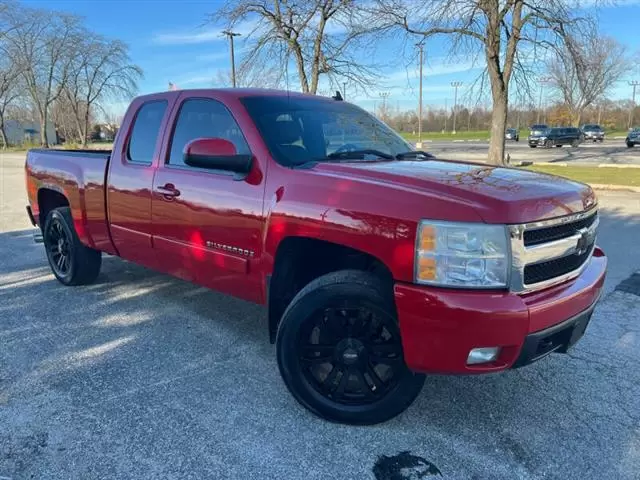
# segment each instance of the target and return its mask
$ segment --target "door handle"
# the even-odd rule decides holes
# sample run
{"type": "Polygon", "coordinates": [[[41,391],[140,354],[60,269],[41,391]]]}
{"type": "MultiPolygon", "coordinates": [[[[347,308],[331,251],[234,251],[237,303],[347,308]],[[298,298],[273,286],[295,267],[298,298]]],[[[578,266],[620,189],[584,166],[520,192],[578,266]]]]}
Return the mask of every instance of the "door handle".
{"type": "Polygon", "coordinates": [[[170,200],[171,200],[176,197],[180,196],[180,191],[172,184],[168,183],[163,186],[156,187],[156,191],[160,193],[164,196],[165,199],[170,200]]]}

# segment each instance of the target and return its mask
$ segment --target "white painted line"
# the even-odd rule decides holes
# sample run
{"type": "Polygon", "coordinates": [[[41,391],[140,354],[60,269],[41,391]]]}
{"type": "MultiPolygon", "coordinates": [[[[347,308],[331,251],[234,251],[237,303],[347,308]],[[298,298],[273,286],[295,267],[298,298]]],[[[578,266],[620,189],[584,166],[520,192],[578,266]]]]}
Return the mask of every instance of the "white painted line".
{"type": "Polygon", "coordinates": [[[640,165],[632,164],[598,164],[598,167],[601,168],[640,168],[640,165]]]}
{"type": "Polygon", "coordinates": [[[453,143],[460,143],[465,142],[465,140],[453,140],[453,143]]]}

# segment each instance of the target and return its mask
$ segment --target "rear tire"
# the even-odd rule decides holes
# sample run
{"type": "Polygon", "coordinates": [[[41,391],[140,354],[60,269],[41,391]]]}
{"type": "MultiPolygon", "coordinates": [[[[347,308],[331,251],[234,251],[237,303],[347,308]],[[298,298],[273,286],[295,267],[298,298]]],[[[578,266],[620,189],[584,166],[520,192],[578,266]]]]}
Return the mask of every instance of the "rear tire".
{"type": "Polygon", "coordinates": [[[48,261],[54,275],[62,284],[69,286],[90,284],[97,278],[101,267],[101,252],[84,246],[80,241],[75,230],[69,206],[54,209],[46,216],[43,232],[43,239],[48,261]]]}
{"type": "Polygon", "coordinates": [[[563,146],[561,145],[555,145],[556,148],[560,148],[563,146]]]}
{"type": "Polygon", "coordinates": [[[425,377],[409,370],[404,362],[400,334],[391,286],[371,273],[353,270],[344,270],[324,275],[312,281],[296,295],[284,313],[278,329],[276,343],[278,365],[285,384],[296,400],[314,414],[331,421],[350,424],[374,424],[386,421],[403,412],[415,399],[421,391],[425,377]]]}
{"type": "Polygon", "coordinates": [[[626,144],[628,148],[632,148],[634,147],[634,143],[630,142],[626,142],[626,144]]]}
{"type": "Polygon", "coordinates": [[[536,148],[538,146],[534,145],[529,145],[531,149],[532,148],[536,148]]]}

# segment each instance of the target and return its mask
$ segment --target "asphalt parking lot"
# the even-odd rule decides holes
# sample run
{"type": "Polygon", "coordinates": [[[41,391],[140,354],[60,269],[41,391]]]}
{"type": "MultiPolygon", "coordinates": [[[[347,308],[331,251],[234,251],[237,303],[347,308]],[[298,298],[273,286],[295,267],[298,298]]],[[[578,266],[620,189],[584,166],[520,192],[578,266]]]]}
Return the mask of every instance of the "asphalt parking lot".
{"type": "MultiPolygon", "coordinates": [[[[625,144],[623,139],[609,139],[602,143],[585,142],[576,148],[565,146],[561,148],[529,148],[524,135],[519,142],[506,141],[506,152],[510,157],[512,163],[524,161],[541,162],[563,162],[579,164],[631,164],[640,165],[640,146],[633,148],[628,148],[625,144]]],[[[489,142],[473,141],[443,142],[435,141],[424,143],[422,149],[434,154],[438,157],[455,160],[478,161],[485,161],[489,142]]]]}
{"type": "Polygon", "coordinates": [[[428,378],[421,396],[406,413],[387,423],[372,427],[351,427],[326,423],[303,410],[287,392],[277,372],[274,349],[268,342],[265,311],[261,308],[150,271],[115,258],[105,258],[98,282],[88,287],[63,288],[50,274],[42,246],[34,244],[24,210],[23,156],[0,154],[0,479],[188,478],[245,479],[414,479],[434,477],[448,479],[640,479],[640,297],[615,288],[640,268],[640,193],[599,192],[602,216],[599,242],[611,259],[606,291],[583,340],[567,355],[553,355],[529,367],[496,375],[472,377],[435,376],[428,378]]]}

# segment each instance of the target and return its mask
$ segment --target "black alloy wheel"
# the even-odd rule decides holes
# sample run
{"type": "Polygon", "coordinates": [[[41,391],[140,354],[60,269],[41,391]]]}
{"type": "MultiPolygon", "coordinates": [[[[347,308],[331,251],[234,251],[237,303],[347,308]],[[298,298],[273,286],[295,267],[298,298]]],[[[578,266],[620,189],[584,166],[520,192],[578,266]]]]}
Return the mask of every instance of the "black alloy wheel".
{"type": "Polygon", "coordinates": [[[331,421],[350,424],[373,424],[386,421],[403,412],[417,397],[425,381],[425,375],[410,371],[405,362],[393,294],[392,284],[368,272],[353,270],[341,270],[318,277],[298,292],[287,308],[278,327],[276,346],[279,369],[286,386],[298,402],[313,413],[331,421]]]}
{"type": "Polygon", "coordinates": [[[338,403],[349,405],[360,405],[374,402],[385,396],[389,391],[398,385],[398,372],[403,365],[402,347],[398,329],[395,320],[382,312],[375,312],[364,306],[350,306],[348,307],[333,307],[320,310],[308,321],[301,333],[301,339],[298,352],[303,365],[302,372],[307,382],[315,388],[318,393],[338,403]]]}
{"type": "Polygon", "coordinates": [[[53,273],[58,280],[65,285],[82,285],[92,283],[98,276],[101,266],[101,252],[85,246],[80,240],[76,232],[69,207],[60,207],[50,211],[46,218],[43,230],[43,241],[48,261],[53,273]]]}
{"type": "Polygon", "coordinates": [[[44,240],[50,265],[55,275],[59,277],[67,277],[71,271],[72,265],[71,245],[72,239],[70,234],[63,224],[61,218],[53,216],[47,224],[44,240]]]}

